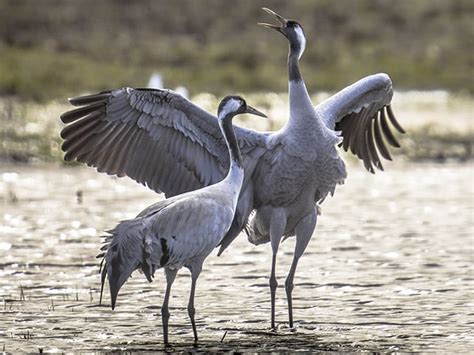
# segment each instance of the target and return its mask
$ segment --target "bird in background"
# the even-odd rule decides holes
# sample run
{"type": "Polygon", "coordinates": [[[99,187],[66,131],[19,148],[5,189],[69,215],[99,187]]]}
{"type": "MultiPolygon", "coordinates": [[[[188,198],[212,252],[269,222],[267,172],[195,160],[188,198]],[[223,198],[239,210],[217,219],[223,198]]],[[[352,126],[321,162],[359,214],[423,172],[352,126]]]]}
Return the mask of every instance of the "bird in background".
{"type": "MultiPolygon", "coordinates": [[[[298,262],[315,230],[319,207],[328,194],[333,194],[337,185],[343,183],[346,177],[345,164],[339,156],[337,146],[350,151],[363,161],[365,168],[372,173],[377,169],[383,170],[380,156],[391,160],[387,145],[400,147],[389,125],[403,133],[390,108],[393,93],[391,80],[387,74],[375,74],[357,81],[316,106],[311,101],[299,69],[299,62],[306,46],[306,37],[302,27],[298,22],[286,19],[269,9],[263,9],[278,21],[279,25],[261,24],[282,33],[289,42],[288,66],[289,84],[289,119],[280,130],[272,132],[260,132],[235,126],[236,141],[241,151],[244,177],[232,224],[220,244],[219,256],[245,228],[250,243],[258,244],[271,242],[272,259],[269,283],[271,298],[271,326],[275,329],[276,258],[281,239],[296,235],[296,243],[292,262],[285,284],[288,306],[289,326],[293,327],[292,297],[293,283],[298,262]]],[[[229,162],[225,142],[219,130],[218,120],[176,93],[164,90],[123,88],[71,99],[71,104],[80,107],[61,116],[66,126],[61,133],[66,161],[77,160],[111,175],[127,176],[159,193],[163,192],[169,197],[216,183],[224,178],[229,162]]]]}
{"type": "MultiPolygon", "coordinates": [[[[163,329],[164,343],[168,345],[168,322],[170,315],[168,306],[171,288],[179,269],[184,266],[190,270],[192,282],[188,306],[188,313],[191,321],[195,342],[198,341],[195,319],[194,299],[197,280],[201,272],[204,260],[222,239],[231,226],[244,176],[242,161],[232,124],[232,118],[237,114],[248,113],[265,117],[267,116],[246,104],[245,100],[238,96],[227,96],[221,101],[218,111],[218,122],[229,153],[230,164],[227,174],[223,180],[215,184],[160,201],[143,210],[136,218],[120,222],[107,236],[101,265],[102,286],[101,297],[106,277],[109,283],[112,309],[115,309],[118,293],[123,284],[136,269],[141,269],[146,277],[151,282],[157,269],[164,268],[167,285],[163,304],[161,309],[163,329]]],[[[89,97],[90,102],[95,102],[94,97],[89,97]]]]}
{"type": "MultiPolygon", "coordinates": [[[[153,72],[151,75],[147,84],[147,88],[156,89],[163,89],[164,87],[163,79],[162,75],[158,72],[153,72]]],[[[190,97],[189,96],[189,92],[187,88],[183,86],[178,86],[173,90],[177,93],[186,98],[190,97]]]]}

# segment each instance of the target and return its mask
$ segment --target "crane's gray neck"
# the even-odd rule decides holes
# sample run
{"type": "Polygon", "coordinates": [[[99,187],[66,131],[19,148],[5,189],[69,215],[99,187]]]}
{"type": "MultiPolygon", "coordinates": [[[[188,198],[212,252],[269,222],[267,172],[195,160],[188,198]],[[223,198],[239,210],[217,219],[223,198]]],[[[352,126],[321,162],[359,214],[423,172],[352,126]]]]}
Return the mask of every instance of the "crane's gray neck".
{"type": "Polygon", "coordinates": [[[219,124],[229,151],[230,159],[230,166],[228,175],[231,175],[233,170],[243,170],[243,165],[240,151],[232,123],[232,119],[235,113],[227,113],[223,119],[219,118],[219,124]]]}

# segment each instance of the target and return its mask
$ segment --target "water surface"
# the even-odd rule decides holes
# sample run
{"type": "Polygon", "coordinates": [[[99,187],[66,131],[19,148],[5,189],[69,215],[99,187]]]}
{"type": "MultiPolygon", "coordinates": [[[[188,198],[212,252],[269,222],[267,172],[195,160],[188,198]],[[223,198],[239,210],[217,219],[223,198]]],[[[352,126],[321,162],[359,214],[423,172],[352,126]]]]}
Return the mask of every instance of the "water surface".
{"type": "MultiPolygon", "coordinates": [[[[285,240],[280,249],[276,271],[280,284],[277,292],[277,332],[269,331],[269,298],[268,279],[271,257],[269,244],[253,247],[242,234],[221,258],[213,255],[208,258],[198,283],[196,303],[200,350],[274,351],[278,350],[391,351],[474,351],[472,324],[474,320],[473,265],[473,165],[451,165],[409,164],[389,167],[385,173],[370,175],[359,166],[349,166],[349,176],[345,185],[339,187],[334,198],[327,198],[315,234],[300,262],[295,279],[294,304],[295,331],[288,329],[284,279],[291,262],[294,239],[285,240]]],[[[110,311],[108,292],[102,306],[98,306],[100,287],[97,256],[103,231],[112,228],[117,221],[135,216],[139,211],[161,197],[128,179],[118,179],[99,174],[90,168],[26,167],[2,166],[0,170],[0,296],[1,306],[0,349],[9,352],[62,351],[163,350],[160,310],[164,292],[164,275],[158,270],[154,283],[149,284],[138,271],[122,288],[115,311],[110,311]]],[[[189,272],[183,269],[174,283],[170,303],[170,339],[173,344],[171,350],[195,350],[186,308],[190,285],[189,272]]]]}

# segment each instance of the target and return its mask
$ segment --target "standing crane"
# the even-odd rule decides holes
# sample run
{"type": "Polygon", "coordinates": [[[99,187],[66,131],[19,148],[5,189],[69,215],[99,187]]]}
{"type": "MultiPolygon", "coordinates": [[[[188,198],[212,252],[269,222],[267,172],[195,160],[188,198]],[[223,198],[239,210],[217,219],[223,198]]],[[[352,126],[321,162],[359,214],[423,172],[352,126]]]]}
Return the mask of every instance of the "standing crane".
{"type": "MultiPolygon", "coordinates": [[[[328,194],[333,195],[336,185],[344,183],[346,170],[336,146],[341,145],[344,150],[349,150],[362,160],[366,169],[373,173],[375,168],[383,170],[380,155],[385,159],[392,160],[386,145],[400,147],[389,125],[404,133],[396,120],[390,106],[393,93],[391,80],[387,74],[370,75],[345,88],[317,106],[313,106],[299,69],[299,61],[307,44],[302,25],[295,21],[288,20],[268,9],[263,9],[278,20],[279,25],[262,24],[283,34],[289,42],[288,66],[290,116],[284,127],[274,132],[260,132],[235,126],[237,142],[241,150],[245,174],[232,225],[220,243],[219,256],[244,228],[247,232],[250,241],[255,244],[271,242],[272,260],[270,278],[271,304],[271,327],[275,327],[276,260],[279,244],[283,237],[296,236],[294,256],[285,284],[288,303],[289,325],[293,327],[292,299],[293,281],[298,263],[315,229],[319,206],[328,194]]],[[[223,178],[228,162],[225,153],[225,143],[219,133],[219,126],[215,117],[195,106],[182,97],[169,91],[125,88],[71,99],[71,104],[80,107],[61,117],[67,125],[61,132],[64,142],[65,160],[77,160],[112,175],[127,176],[169,197],[214,183],[223,178]],[[84,117],[76,122],[77,117],[84,117]]]]}
{"type": "MultiPolygon", "coordinates": [[[[164,268],[167,284],[163,305],[161,309],[164,339],[164,343],[168,345],[168,322],[170,315],[168,307],[170,291],[178,270],[184,266],[190,270],[192,282],[188,306],[188,313],[191,321],[195,342],[198,341],[195,320],[194,298],[197,279],[201,273],[203,262],[221,240],[230,228],[234,216],[238,198],[244,177],[244,173],[241,156],[232,125],[232,119],[236,114],[249,113],[265,117],[265,115],[248,105],[240,96],[228,96],[223,99],[218,108],[218,122],[229,152],[230,166],[224,179],[217,183],[163,200],[150,206],[140,213],[136,218],[120,222],[106,238],[101,269],[102,281],[101,298],[106,277],[109,283],[112,309],[115,308],[118,293],[123,284],[136,269],[141,269],[151,283],[156,269],[164,268]]],[[[89,97],[90,104],[95,101],[94,97],[89,97]]],[[[62,117],[69,117],[67,113],[62,117]]]]}
{"type": "Polygon", "coordinates": [[[254,183],[256,187],[254,194],[254,207],[257,211],[250,225],[249,241],[255,244],[270,242],[272,249],[272,261],[270,278],[271,302],[271,326],[275,328],[275,294],[278,283],[275,276],[276,258],[281,238],[296,235],[296,242],[292,262],[285,284],[288,306],[289,326],[293,327],[292,297],[293,283],[297,265],[315,230],[319,207],[329,193],[334,194],[336,185],[343,183],[347,175],[344,162],[337,153],[336,145],[341,144],[346,151],[349,147],[352,152],[362,159],[367,170],[373,173],[375,167],[384,170],[377,153],[376,145],[383,157],[391,159],[382,137],[379,124],[387,140],[394,147],[400,147],[386,121],[388,116],[391,122],[400,132],[404,132],[396,120],[389,105],[393,94],[391,81],[387,74],[378,74],[367,77],[344,89],[316,107],[312,103],[299,68],[299,63],[306,46],[306,38],[302,26],[298,22],[286,19],[268,8],[263,9],[279,21],[279,26],[260,22],[260,25],[276,30],[284,36],[289,42],[288,64],[290,117],[285,126],[272,137],[274,144],[260,159],[254,173],[254,183]]]}

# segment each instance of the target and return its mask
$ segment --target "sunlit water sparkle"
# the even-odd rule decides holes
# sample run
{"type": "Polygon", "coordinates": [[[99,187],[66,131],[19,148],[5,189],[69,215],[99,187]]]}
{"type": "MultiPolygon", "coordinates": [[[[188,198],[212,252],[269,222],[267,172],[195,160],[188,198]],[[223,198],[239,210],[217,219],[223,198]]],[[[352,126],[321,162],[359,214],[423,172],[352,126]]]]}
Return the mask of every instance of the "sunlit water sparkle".
{"type": "MultiPolygon", "coordinates": [[[[349,166],[349,176],[345,185],[338,187],[335,197],[325,200],[315,235],[299,265],[295,280],[294,301],[295,332],[288,330],[284,280],[291,261],[294,239],[282,243],[278,259],[277,320],[280,328],[274,333],[269,331],[269,300],[268,277],[271,257],[269,245],[253,247],[242,234],[221,258],[213,255],[208,258],[198,283],[196,302],[200,350],[270,351],[274,350],[417,351],[474,351],[472,324],[474,320],[473,284],[473,165],[451,165],[410,164],[386,167],[387,172],[371,176],[359,166],[349,166]]],[[[0,294],[1,306],[0,349],[8,352],[63,351],[158,350],[163,349],[160,311],[164,290],[164,276],[158,271],[154,282],[150,284],[137,271],[121,290],[116,310],[110,311],[108,292],[103,306],[98,305],[100,286],[97,255],[101,242],[100,235],[119,220],[132,217],[145,207],[161,197],[127,179],[110,178],[87,168],[25,167],[0,167],[0,294]],[[82,190],[82,204],[78,203],[78,190],[82,190]]],[[[192,333],[186,309],[190,283],[188,270],[182,270],[173,286],[171,302],[170,337],[174,351],[192,350],[192,333]]]]}

